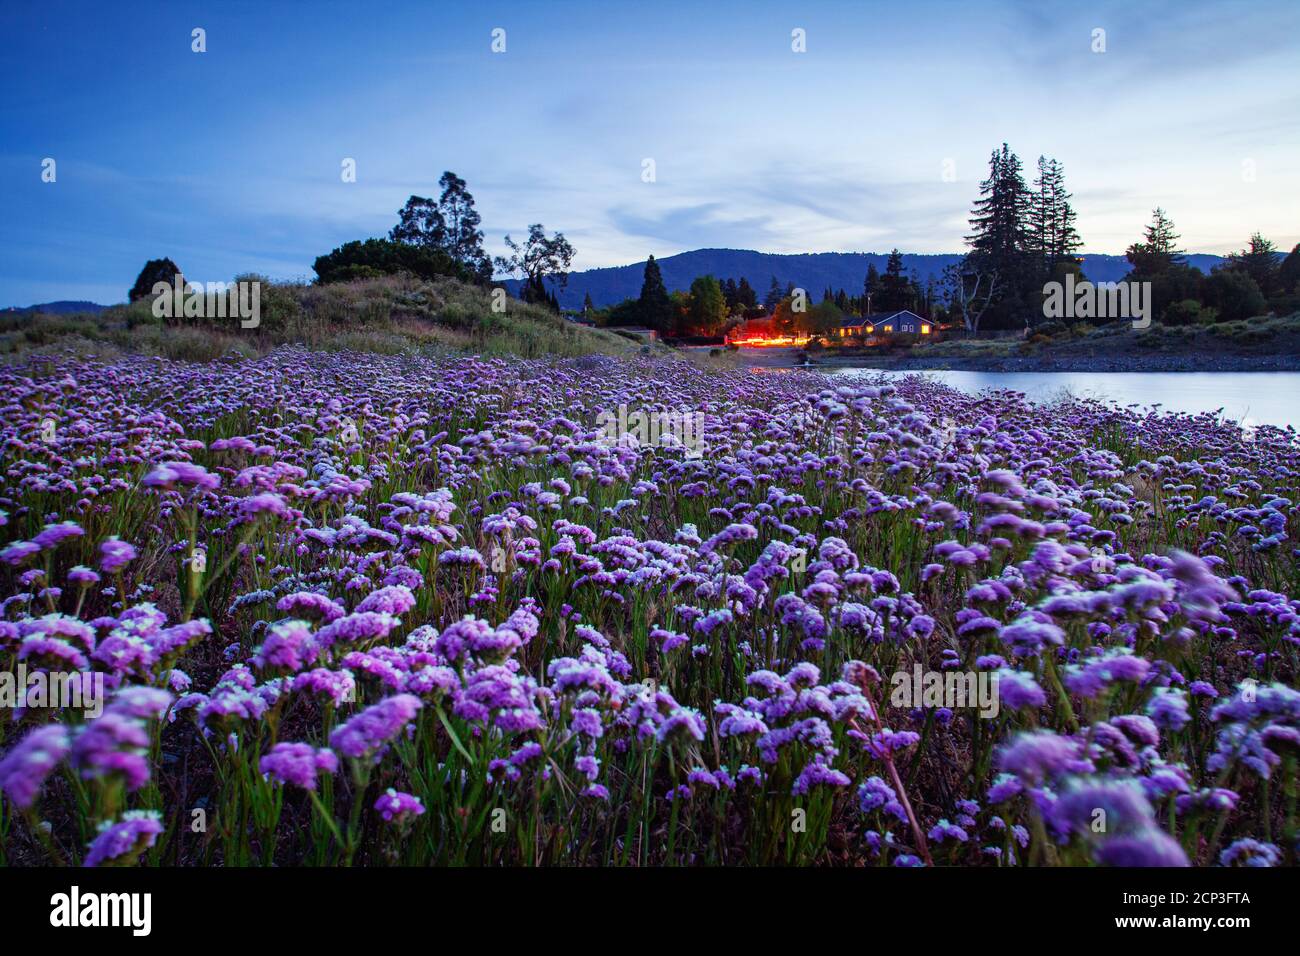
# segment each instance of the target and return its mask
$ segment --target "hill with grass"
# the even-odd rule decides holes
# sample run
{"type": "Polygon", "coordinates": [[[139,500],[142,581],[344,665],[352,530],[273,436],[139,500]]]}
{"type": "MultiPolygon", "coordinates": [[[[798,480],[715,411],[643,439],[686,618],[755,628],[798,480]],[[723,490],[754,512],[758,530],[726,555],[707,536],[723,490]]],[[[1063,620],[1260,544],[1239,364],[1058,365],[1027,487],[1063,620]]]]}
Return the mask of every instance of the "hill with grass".
{"type": "Polygon", "coordinates": [[[622,354],[638,351],[643,344],[633,336],[580,326],[546,308],[508,298],[503,313],[492,310],[491,289],[448,278],[425,280],[403,275],[325,284],[274,283],[255,276],[240,276],[241,280],[261,280],[260,324],[254,329],[241,329],[238,318],[164,320],[154,316],[150,299],[93,311],[51,315],[23,313],[0,315],[0,360],[71,348],[81,354],[113,355],[124,352],[155,354],[182,360],[207,361],[233,353],[245,356],[262,355],[279,345],[293,343],[320,350],[352,350],[384,354],[456,352],[526,357],[622,354]]]}

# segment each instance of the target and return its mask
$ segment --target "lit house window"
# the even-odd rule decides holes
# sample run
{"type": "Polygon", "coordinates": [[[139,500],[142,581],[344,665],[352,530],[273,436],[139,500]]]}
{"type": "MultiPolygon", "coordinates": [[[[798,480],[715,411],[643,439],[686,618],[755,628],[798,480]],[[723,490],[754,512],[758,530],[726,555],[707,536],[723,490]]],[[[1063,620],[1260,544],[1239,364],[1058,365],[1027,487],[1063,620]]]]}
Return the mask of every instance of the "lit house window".
{"type": "Polygon", "coordinates": [[[931,333],[931,326],[928,324],[922,324],[921,329],[921,334],[926,335],[931,333]]]}

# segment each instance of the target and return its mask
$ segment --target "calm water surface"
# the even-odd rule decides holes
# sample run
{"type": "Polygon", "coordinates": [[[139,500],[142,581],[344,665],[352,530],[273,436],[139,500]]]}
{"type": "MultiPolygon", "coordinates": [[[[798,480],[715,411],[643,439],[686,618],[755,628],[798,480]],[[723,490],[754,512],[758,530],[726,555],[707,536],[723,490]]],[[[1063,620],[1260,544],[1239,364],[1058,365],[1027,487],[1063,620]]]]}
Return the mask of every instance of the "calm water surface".
{"type": "Polygon", "coordinates": [[[1300,372],[1217,373],[1132,373],[1044,372],[1040,373],[945,371],[913,373],[867,369],[841,369],[833,374],[881,374],[892,377],[913,374],[929,376],[966,392],[976,393],[988,389],[1009,389],[1025,393],[1030,400],[1047,401],[1069,394],[1109,401],[1119,405],[1159,406],[1163,410],[1196,413],[1221,410],[1224,418],[1249,425],[1300,426],[1300,372]]]}

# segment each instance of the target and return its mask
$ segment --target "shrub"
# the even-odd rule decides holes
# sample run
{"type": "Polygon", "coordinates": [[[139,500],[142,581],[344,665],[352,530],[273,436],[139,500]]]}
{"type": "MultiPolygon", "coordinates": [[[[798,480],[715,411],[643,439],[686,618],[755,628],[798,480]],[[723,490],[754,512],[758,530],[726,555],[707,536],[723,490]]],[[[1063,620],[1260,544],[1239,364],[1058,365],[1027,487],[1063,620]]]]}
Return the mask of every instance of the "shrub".
{"type": "Polygon", "coordinates": [[[418,246],[382,239],[349,242],[316,259],[313,268],[322,283],[342,282],[385,275],[396,275],[404,272],[425,279],[448,277],[469,281],[474,278],[466,268],[439,249],[418,246]]]}
{"type": "Polygon", "coordinates": [[[1288,294],[1278,295],[1268,300],[1269,309],[1274,314],[1282,316],[1289,316],[1300,312],[1300,292],[1288,294]]]}
{"type": "Polygon", "coordinates": [[[176,276],[181,274],[179,267],[169,258],[164,258],[148,260],[138,276],[128,295],[128,302],[135,302],[150,296],[155,285],[159,282],[163,282],[169,285],[173,284],[176,276]]]}
{"type": "Polygon", "coordinates": [[[1170,305],[1166,310],[1161,320],[1163,324],[1170,326],[1179,326],[1196,324],[1200,321],[1202,308],[1200,303],[1193,299],[1184,299],[1170,305]]]}
{"type": "Polygon", "coordinates": [[[1205,280],[1203,301],[1217,310],[1220,321],[1232,321],[1262,314],[1267,310],[1267,304],[1255,280],[1243,271],[1234,269],[1217,269],[1205,280]]]}

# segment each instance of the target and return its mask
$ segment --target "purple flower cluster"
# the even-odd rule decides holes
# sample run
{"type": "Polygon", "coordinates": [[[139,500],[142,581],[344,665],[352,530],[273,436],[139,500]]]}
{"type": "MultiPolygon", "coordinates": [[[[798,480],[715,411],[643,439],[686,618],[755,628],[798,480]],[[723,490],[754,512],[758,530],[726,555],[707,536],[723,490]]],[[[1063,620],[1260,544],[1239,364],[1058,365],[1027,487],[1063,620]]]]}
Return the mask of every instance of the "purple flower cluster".
{"type": "Polygon", "coordinates": [[[399,694],[388,698],[366,709],[350,720],[334,730],[330,737],[331,747],[349,759],[362,759],[373,755],[402,733],[413,720],[422,706],[420,699],[410,694],[399,694]]]}
{"type": "MultiPolygon", "coordinates": [[[[119,815],[185,770],[217,797],[221,781],[250,780],[297,821],[364,779],[387,793],[347,792],[343,807],[370,807],[436,853],[516,852],[468,835],[495,805],[533,808],[539,833],[570,833],[546,852],[595,863],[605,846],[658,859],[740,861],[757,825],[797,806],[810,812],[809,863],[839,855],[910,867],[928,862],[1276,865],[1294,854],[1273,823],[1300,760],[1300,610],[1289,521],[1300,495],[1300,446],[1285,432],[1249,444],[1226,422],[1069,400],[1048,415],[1016,392],[966,396],[932,382],[664,369],[653,358],[522,361],[316,354],[286,347],[242,363],[62,360],[67,378],[0,367],[6,459],[0,470],[0,654],[44,680],[111,691],[104,713],[79,719],[61,706],[28,707],[0,756],[0,795],[19,810],[61,801],[58,822],[84,811],[51,779],[65,760],[107,819],[86,860],[134,862],[162,831],[157,819],[119,815]],[[676,443],[606,442],[598,415],[615,407],[699,410],[710,454],[694,458],[676,443]],[[894,703],[880,678],[904,663],[954,679],[996,679],[1000,709],[990,714],[958,701],[894,703]],[[32,441],[49,406],[72,419],[56,444],[32,441]],[[314,792],[344,758],[354,773],[314,792]]],[[[266,845],[305,859],[286,822],[266,845]]],[[[257,827],[271,827],[273,810],[257,806],[257,827]]]]}
{"type": "Polygon", "coordinates": [[[267,754],[260,759],[259,768],[263,774],[283,784],[290,784],[306,790],[316,790],[318,774],[332,775],[337,772],[338,762],[333,752],[327,748],[316,749],[309,744],[299,743],[279,743],[267,754]]]}

